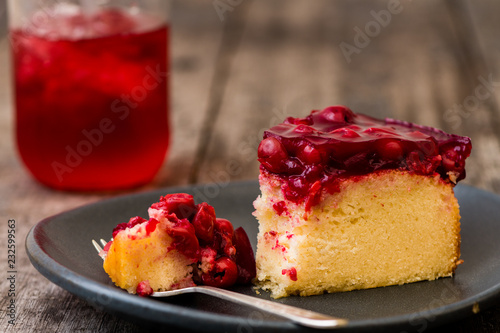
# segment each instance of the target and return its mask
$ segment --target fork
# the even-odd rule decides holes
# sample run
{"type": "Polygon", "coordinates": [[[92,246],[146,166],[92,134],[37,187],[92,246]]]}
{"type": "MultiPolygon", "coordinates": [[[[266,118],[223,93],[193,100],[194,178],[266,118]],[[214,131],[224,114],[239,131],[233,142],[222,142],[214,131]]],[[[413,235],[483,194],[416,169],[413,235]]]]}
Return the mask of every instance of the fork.
{"type": "MultiPolygon", "coordinates": [[[[188,293],[201,293],[236,303],[252,307],[287,319],[296,324],[308,327],[320,329],[329,329],[343,327],[348,324],[348,320],[334,317],[295,307],[263,299],[242,294],[228,290],[210,286],[200,285],[201,286],[188,287],[169,291],[157,292],[153,292],[152,297],[165,297],[178,295],[188,293]]],[[[99,244],[93,239],[92,243],[102,259],[105,260],[105,254],[99,244]]],[[[100,239],[102,246],[106,246],[106,240],[100,239]]]]}

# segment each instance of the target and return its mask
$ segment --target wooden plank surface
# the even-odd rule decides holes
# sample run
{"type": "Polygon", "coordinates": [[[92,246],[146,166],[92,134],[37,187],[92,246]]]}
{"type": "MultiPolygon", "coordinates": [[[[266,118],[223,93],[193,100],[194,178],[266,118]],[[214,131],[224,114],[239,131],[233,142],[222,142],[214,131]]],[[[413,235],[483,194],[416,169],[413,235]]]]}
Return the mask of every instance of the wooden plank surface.
{"type": "MultiPolygon", "coordinates": [[[[500,2],[492,0],[478,2],[442,0],[401,1],[399,6],[389,7],[390,1],[270,0],[243,1],[220,16],[211,2],[196,0],[175,0],[172,9],[172,146],[168,160],[153,182],[132,192],[190,183],[225,182],[258,177],[256,149],[263,130],[290,115],[303,116],[311,110],[333,104],[346,104],[356,111],[379,117],[388,116],[438,127],[472,137],[473,153],[468,162],[466,183],[500,194],[500,42],[498,38],[500,2]],[[347,56],[341,47],[343,41],[358,49],[347,56]],[[369,42],[355,35],[371,28],[369,42]],[[390,22],[379,15],[390,12],[390,22]]],[[[12,104],[8,60],[8,41],[0,36],[0,217],[0,247],[6,249],[7,219],[17,220],[18,271],[17,324],[13,331],[140,332],[139,326],[94,308],[43,278],[31,265],[24,251],[24,240],[29,228],[43,218],[83,204],[112,196],[117,193],[78,193],[58,192],[42,187],[30,179],[17,158],[13,138],[12,104]]],[[[497,332],[500,328],[500,305],[435,331],[472,332],[497,332]]],[[[7,281],[2,278],[0,285],[3,297],[0,301],[0,331],[7,327],[5,314],[7,281]]],[[[6,256],[1,256],[0,264],[6,268],[6,256]]]]}

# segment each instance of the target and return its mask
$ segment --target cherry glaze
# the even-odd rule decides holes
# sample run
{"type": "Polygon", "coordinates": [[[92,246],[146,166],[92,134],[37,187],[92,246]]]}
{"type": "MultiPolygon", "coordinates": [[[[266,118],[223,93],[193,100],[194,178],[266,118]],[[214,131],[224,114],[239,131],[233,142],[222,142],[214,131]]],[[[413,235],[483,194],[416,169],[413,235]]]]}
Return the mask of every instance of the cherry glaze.
{"type": "Polygon", "coordinates": [[[340,180],[350,177],[364,175],[381,170],[392,169],[412,172],[421,175],[430,175],[439,174],[443,180],[455,183],[465,178],[465,161],[471,151],[471,138],[446,133],[440,130],[407,122],[391,119],[380,120],[365,115],[353,113],[349,108],[342,106],[332,106],[321,110],[315,110],[305,118],[288,118],[282,123],[266,131],[258,150],[258,159],[261,163],[261,171],[277,175],[286,181],[283,189],[286,199],[296,203],[306,202],[306,210],[319,202],[321,189],[325,188],[330,193],[337,192],[340,180]]]}

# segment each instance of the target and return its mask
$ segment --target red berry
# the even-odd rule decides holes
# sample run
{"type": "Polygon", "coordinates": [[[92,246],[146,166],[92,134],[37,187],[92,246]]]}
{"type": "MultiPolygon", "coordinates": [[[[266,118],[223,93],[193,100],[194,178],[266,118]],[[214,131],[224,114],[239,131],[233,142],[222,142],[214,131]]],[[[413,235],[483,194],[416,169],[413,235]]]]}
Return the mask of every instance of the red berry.
{"type": "Polygon", "coordinates": [[[200,254],[199,242],[195,234],[195,230],[192,224],[186,219],[182,219],[177,222],[174,227],[167,227],[166,231],[173,239],[172,248],[176,249],[195,262],[198,261],[200,254]]]}
{"type": "Polygon", "coordinates": [[[304,169],[304,167],[300,163],[293,159],[287,159],[284,163],[286,170],[286,174],[291,175],[297,175],[302,173],[304,169]]]}
{"type": "Polygon", "coordinates": [[[216,229],[218,233],[225,235],[232,238],[234,230],[232,225],[231,222],[226,219],[220,218],[216,218],[215,223],[215,229],[216,229]]]}
{"type": "Polygon", "coordinates": [[[459,165],[458,161],[459,157],[459,156],[458,152],[454,150],[454,147],[450,147],[452,148],[445,149],[443,153],[441,154],[442,158],[442,162],[443,166],[446,171],[455,171],[459,165]]]}
{"type": "Polygon", "coordinates": [[[216,287],[225,288],[231,286],[235,284],[238,278],[238,271],[236,263],[228,257],[220,257],[215,263],[214,268],[211,272],[202,274],[202,280],[203,284],[216,287]]]}
{"type": "Polygon", "coordinates": [[[195,212],[196,212],[196,208],[193,196],[189,194],[183,193],[177,193],[175,194],[169,194],[165,196],[161,197],[160,202],[153,204],[151,207],[155,209],[163,209],[170,213],[176,214],[177,218],[182,219],[184,218],[191,219],[195,212]]]}
{"type": "Polygon", "coordinates": [[[318,113],[318,118],[319,116],[322,122],[337,123],[341,123],[341,124],[345,123],[349,121],[353,118],[353,112],[348,108],[344,106],[332,106],[324,109],[318,113]]]}
{"type": "Polygon", "coordinates": [[[240,227],[234,230],[233,243],[236,249],[236,263],[238,270],[238,277],[237,282],[243,284],[249,283],[256,275],[256,266],[254,253],[248,237],[245,231],[242,227],[240,227]]]}
{"type": "Polygon", "coordinates": [[[323,157],[320,151],[316,148],[310,144],[306,144],[300,151],[297,157],[305,164],[311,165],[320,163],[323,159],[323,157]]]}
{"type": "Polygon", "coordinates": [[[288,157],[288,154],[285,148],[280,141],[273,137],[269,137],[261,141],[258,148],[258,160],[270,171],[276,173],[282,172],[285,169],[284,162],[288,157]]]}
{"type": "Polygon", "coordinates": [[[214,225],[216,218],[216,216],[214,208],[205,202],[203,202],[197,206],[197,211],[195,215],[192,220],[192,223],[195,229],[196,235],[198,238],[206,242],[212,242],[214,235],[214,225]]]}
{"type": "Polygon", "coordinates": [[[136,293],[140,296],[145,297],[150,296],[152,293],[153,295],[153,290],[150,285],[148,280],[144,280],[139,283],[136,289],[136,293]]]}
{"type": "Polygon", "coordinates": [[[146,227],[145,228],[148,235],[153,232],[154,232],[158,223],[159,223],[157,219],[151,218],[146,225],[146,227]]]}
{"type": "Polygon", "coordinates": [[[442,162],[443,168],[447,171],[453,171],[456,169],[457,163],[452,159],[445,157],[443,157],[442,162]]]}
{"type": "Polygon", "coordinates": [[[234,231],[231,222],[225,219],[220,218],[216,218],[215,225],[216,236],[216,241],[214,245],[218,248],[218,253],[225,256],[232,257],[236,254],[236,250],[232,243],[233,235],[234,231]]]}
{"type": "Polygon", "coordinates": [[[389,140],[385,139],[380,141],[376,144],[378,152],[383,159],[392,160],[394,161],[399,159],[403,157],[403,148],[400,142],[393,140],[389,140]]]}

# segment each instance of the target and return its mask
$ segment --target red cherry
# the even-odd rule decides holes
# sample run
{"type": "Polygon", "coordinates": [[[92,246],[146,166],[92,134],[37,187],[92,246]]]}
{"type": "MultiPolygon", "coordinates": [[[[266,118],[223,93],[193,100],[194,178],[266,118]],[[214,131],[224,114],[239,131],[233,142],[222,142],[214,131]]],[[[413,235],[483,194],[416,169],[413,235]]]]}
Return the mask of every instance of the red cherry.
{"type": "Polygon", "coordinates": [[[217,237],[216,244],[215,245],[218,250],[219,254],[225,255],[231,257],[232,257],[236,254],[236,250],[232,243],[233,235],[234,231],[231,222],[225,219],[220,218],[216,218],[215,225],[215,229],[217,237]]]}
{"type": "Polygon", "coordinates": [[[136,289],[136,293],[140,296],[145,297],[150,296],[152,293],[153,295],[153,290],[150,285],[148,280],[144,280],[139,283],[136,289]]]}
{"type": "Polygon", "coordinates": [[[174,227],[167,227],[166,232],[174,239],[171,247],[176,249],[195,262],[198,261],[200,254],[199,242],[195,234],[195,230],[192,224],[186,219],[182,219],[177,222],[174,227]]]}
{"type": "Polygon", "coordinates": [[[378,151],[380,155],[383,159],[392,160],[394,161],[399,159],[403,157],[403,148],[400,142],[393,140],[389,140],[385,139],[378,142],[377,142],[376,146],[378,151]]]}
{"type": "Polygon", "coordinates": [[[320,163],[323,159],[323,157],[320,151],[316,148],[310,144],[306,144],[300,151],[297,157],[305,164],[311,165],[320,163]]]}
{"type": "Polygon", "coordinates": [[[238,278],[238,269],[236,263],[228,257],[220,257],[215,263],[214,268],[211,272],[202,274],[202,280],[203,284],[216,287],[225,288],[231,286],[235,284],[238,278]]]}
{"type": "Polygon", "coordinates": [[[456,170],[459,163],[457,163],[459,158],[459,155],[457,151],[456,152],[452,146],[451,148],[447,149],[441,154],[442,158],[442,162],[443,166],[446,171],[454,171],[456,170]]]}
{"type": "Polygon", "coordinates": [[[242,227],[240,227],[234,230],[233,243],[236,249],[236,263],[238,270],[238,277],[237,282],[243,284],[249,283],[256,275],[256,266],[254,253],[248,237],[245,231],[242,227]]]}
{"type": "Polygon", "coordinates": [[[145,229],[147,234],[149,235],[151,233],[155,231],[156,227],[158,224],[159,223],[157,219],[151,218],[146,225],[145,229]]]}
{"type": "Polygon", "coordinates": [[[284,164],[286,168],[286,174],[291,175],[297,175],[302,173],[304,169],[304,168],[300,162],[299,162],[294,159],[286,159],[288,160],[284,161],[284,164]]]}
{"type": "Polygon", "coordinates": [[[192,223],[195,229],[196,235],[198,238],[206,242],[212,242],[214,235],[214,225],[216,218],[216,216],[214,208],[205,202],[203,202],[197,206],[197,211],[195,215],[192,220],[192,223]]]}
{"type": "Polygon", "coordinates": [[[273,137],[269,137],[261,141],[258,148],[258,160],[270,171],[275,173],[279,173],[284,171],[285,167],[283,163],[288,157],[288,154],[285,148],[280,141],[273,137]]]}
{"type": "Polygon", "coordinates": [[[215,227],[217,231],[221,234],[226,235],[232,238],[234,230],[232,225],[231,222],[226,219],[220,218],[216,218],[215,223],[215,227]]]}
{"type": "Polygon", "coordinates": [[[321,117],[323,122],[335,123],[339,123],[343,124],[349,121],[353,118],[353,112],[348,108],[344,106],[332,106],[326,108],[319,112],[317,116],[321,117]]]}
{"type": "Polygon", "coordinates": [[[452,159],[451,159],[444,157],[442,161],[443,167],[446,171],[453,171],[456,169],[457,163],[452,159]]]}
{"type": "Polygon", "coordinates": [[[151,207],[155,209],[163,209],[170,213],[174,213],[180,219],[186,218],[190,220],[196,211],[196,209],[193,196],[189,194],[183,193],[177,193],[175,194],[169,194],[165,196],[161,197],[160,202],[153,204],[151,207]]]}

